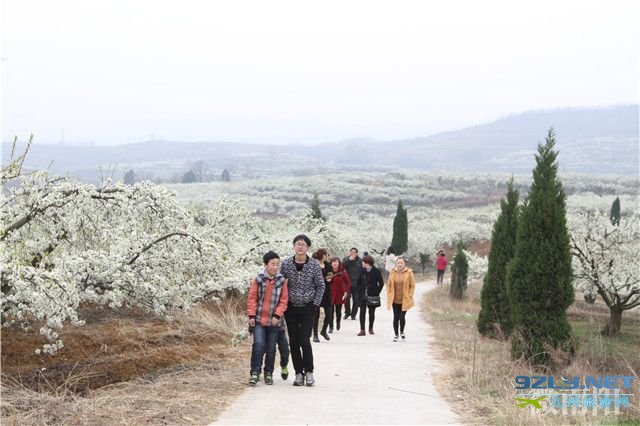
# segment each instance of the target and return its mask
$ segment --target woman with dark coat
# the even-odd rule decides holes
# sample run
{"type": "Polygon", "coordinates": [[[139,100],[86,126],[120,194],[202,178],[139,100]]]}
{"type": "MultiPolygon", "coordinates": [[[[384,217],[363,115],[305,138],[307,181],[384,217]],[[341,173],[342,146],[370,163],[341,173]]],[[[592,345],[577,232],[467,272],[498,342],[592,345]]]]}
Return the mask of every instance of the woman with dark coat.
{"type": "Polygon", "coordinates": [[[365,318],[367,307],[369,314],[369,334],[374,334],[373,326],[375,319],[375,309],[379,306],[368,306],[367,296],[379,296],[384,285],[382,274],[378,268],[374,266],[374,260],[372,256],[367,255],[363,257],[363,270],[358,282],[358,299],[360,303],[360,331],[357,336],[365,336],[365,318]]]}
{"type": "Polygon", "coordinates": [[[327,261],[328,257],[327,249],[321,248],[314,252],[312,256],[320,265],[325,284],[325,288],[321,303],[315,312],[313,330],[313,342],[320,342],[318,335],[318,331],[320,312],[320,308],[324,308],[324,319],[322,328],[320,335],[326,340],[330,340],[327,330],[328,327],[333,315],[331,300],[331,282],[332,278],[331,267],[327,261]]]}
{"type": "MultiPolygon", "coordinates": [[[[342,264],[341,260],[337,257],[332,257],[330,261],[332,275],[331,280],[331,301],[336,319],[336,330],[340,330],[341,314],[341,309],[351,288],[351,284],[349,276],[342,264]]],[[[329,325],[329,333],[333,333],[333,317],[329,325]]]]}

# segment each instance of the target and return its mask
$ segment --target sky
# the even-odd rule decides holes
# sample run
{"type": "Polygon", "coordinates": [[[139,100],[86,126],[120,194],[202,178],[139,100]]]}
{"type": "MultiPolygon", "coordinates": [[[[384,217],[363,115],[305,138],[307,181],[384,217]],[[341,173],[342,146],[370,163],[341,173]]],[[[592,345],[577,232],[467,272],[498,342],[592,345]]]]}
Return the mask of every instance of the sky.
{"type": "Polygon", "coordinates": [[[309,144],[364,137],[385,140],[419,137],[478,124],[523,111],[554,108],[604,106],[640,102],[640,1],[484,1],[441,0],[425,1],[327,0],[320,2],[291,1],[99,0],[5,0],[1,1],[0,59],[1,140],[26,139],[33,132],[36,143],[90,143],[112,145],[155,139],[182,141],[217,141],[294,144],[309,144]]]}

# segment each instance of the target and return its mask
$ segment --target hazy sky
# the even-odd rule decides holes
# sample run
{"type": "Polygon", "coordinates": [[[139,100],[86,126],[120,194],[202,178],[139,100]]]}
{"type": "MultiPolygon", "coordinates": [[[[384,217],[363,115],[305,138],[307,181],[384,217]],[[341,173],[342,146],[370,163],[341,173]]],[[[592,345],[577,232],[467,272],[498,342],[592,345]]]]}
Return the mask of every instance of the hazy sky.
{"type": "Polygon", "coordinates": [[[283,1],[41,0],[2,0],[1,42],[2,140],[34,134],[38,143],[59,142],[63,130],[66,142],[94,141],[98,144],[118,144],[158,138],[188,141],[238,141],[268,143],[315,143],[357,137],[388,139],[422,136],[480,123],[511,113],[534,109],[638,103],[640,98],[640,3],[636,1],[348,1],[283,1]]]}

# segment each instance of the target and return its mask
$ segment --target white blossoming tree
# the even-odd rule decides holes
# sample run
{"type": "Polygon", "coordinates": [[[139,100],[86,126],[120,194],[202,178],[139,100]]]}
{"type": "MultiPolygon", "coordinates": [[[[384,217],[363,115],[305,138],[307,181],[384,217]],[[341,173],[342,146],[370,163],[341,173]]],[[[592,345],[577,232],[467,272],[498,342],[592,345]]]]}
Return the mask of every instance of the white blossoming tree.
{"type": "Polygon", "coordinates": [[[245,287],[251,270],[255,270],[255,263],[237,261],[261,243],[250,240],[252,220],[247,212],[223,200],[205,214],[208,222],[198,222],[199,217],[177,202],[172,191],[144,181],[131,186],[106,181],[100,188],[65,177],[50,176],[46,171],[23,173],[22,168],[25,154],[11,160],[2,170],[1,181],[3,189],[0,199],[0,241],[2,325],[19,324],[26,328],[42,323],[40,331],[50,342],[42,349],[51,354],[63,346],[57,332],[66,322],[82,324],[77,308],[84,302],[107,305],[114,308],[122,306],[139,306],[168,318],[172,308],[186,308],[203,297],[220,295],[224,290],[245,287]]]}
{"type": "Polygon", "coordinates": [[[587,213],[577,214],[571,217],[571,248],[573,256],[573,268],[578,288],[584,293],[598,293],[610,309],[609,323],[601,332],[606,335],[615,335],[620,331],[623,311],[640,306],[640,216],[637,212],[621,217],[619,225],[612,225],[609,215],[597,210],[587,213]]]}

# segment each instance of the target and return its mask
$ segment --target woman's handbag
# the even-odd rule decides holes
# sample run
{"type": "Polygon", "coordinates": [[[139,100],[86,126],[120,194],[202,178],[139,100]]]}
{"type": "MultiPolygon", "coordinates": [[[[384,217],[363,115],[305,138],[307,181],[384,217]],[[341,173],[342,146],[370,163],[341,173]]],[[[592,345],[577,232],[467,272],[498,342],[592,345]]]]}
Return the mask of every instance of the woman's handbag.
{"type": "Polygon", "coordinates": [[[367,304],[367,306],[372,307],[377,307],[381,306],[380,297],[381,296],[366,296],[367,304]]]}

